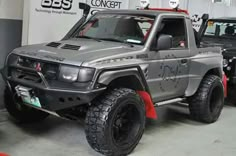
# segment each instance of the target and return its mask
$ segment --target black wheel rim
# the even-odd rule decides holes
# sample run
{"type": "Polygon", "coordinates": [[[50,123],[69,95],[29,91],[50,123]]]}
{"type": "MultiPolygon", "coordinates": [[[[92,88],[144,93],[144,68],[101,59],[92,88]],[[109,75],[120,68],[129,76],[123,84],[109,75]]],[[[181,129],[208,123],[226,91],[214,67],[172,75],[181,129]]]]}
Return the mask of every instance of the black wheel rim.
{"type": "Polygon", "coordinates": [[[118,146],[123,147],[121,146],[126,146],[133,143],[137,138],[141,127],[141,123],[140,122],[141,120],[140,113],[138,110],[137,106],[134,104],[129,104],[122,107],[117,111],[116,115],[113,120],[112,125],[112,135],[114,143],[118,146]]]}
{"type": "Polygon", "coordinates": [[[212,91],[210,98],[210,112],[214,114],[216,114],[222,109],[219,109],[223,106],[222,105],[223,100],[222,102],[223,97],[222,90],[220,86],[216,86],[218,87],[215,87],[212,91]]]}

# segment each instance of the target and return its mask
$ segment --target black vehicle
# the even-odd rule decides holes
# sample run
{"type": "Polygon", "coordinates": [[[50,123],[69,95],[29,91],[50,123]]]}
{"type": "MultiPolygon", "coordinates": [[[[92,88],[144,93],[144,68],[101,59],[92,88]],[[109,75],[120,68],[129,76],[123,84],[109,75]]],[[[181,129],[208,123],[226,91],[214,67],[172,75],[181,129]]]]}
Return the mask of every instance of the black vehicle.
{"type": "Polygon", "coordinates": [[[226,75],[228,78],[229,95],[228,96],[230,100],[235,99],[233,94],[236,88],[236,16],[235,18],[231,17],[227,17],[223,18],[220,18],[210,19],[206,22],[201,36],[202,36],[201,40],[204,47],[205,45],[212,46],[219,46],[223,48],[223,53],[222,53],[224,58],[223,65],[224,71],[226,75]]]}

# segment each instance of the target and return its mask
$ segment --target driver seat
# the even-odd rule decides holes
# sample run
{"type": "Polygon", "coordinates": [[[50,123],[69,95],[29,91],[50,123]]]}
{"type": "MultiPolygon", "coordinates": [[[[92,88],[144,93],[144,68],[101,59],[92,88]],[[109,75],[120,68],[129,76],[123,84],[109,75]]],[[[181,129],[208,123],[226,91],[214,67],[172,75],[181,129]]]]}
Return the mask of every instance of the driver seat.
{"type": "Polygon", "coordinates": [[[227,28],[225,30],[225,34],[221,36],[232,36],[236,33],[235,32],[234,26],[227,26],[227,28]]]}

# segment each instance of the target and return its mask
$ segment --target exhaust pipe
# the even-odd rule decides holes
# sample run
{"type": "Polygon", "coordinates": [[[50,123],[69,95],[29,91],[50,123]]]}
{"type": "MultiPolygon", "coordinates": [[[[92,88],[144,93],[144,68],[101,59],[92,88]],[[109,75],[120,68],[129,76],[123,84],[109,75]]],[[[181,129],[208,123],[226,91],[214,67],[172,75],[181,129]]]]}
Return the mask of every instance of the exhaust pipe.
{"type": "Polygon", "coordinates": [[[202,23],[198,32],[199,37],[200,41],[201,41],[205,28],[206,28],[209,17],[209,14],[203,14],[202,19],[202,23]]]}

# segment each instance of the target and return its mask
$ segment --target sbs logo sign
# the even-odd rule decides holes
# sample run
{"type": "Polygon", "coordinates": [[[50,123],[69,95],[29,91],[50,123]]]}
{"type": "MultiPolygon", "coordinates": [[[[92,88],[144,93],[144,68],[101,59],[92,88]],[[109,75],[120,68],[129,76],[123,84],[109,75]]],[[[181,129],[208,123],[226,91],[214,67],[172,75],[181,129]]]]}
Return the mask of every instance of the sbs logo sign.
{"type": "Polygon", "coordinates": [[[41,5],[43,8],[48,8],[59,9],[70,10],[72,8],[72,4],[73,0],[42,0],[41,5]]]}

